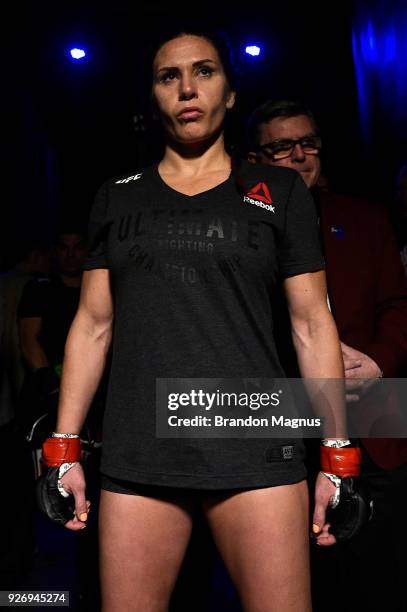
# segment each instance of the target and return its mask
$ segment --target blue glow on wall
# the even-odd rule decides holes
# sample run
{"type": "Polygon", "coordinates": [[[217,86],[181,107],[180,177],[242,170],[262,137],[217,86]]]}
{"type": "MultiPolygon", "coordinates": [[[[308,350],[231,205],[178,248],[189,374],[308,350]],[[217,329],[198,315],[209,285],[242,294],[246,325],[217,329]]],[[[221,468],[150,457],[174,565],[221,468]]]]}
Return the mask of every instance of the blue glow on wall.
{"type": "Polygon", "coordinates": [[[353,22],[352,41],[355,75],[357,85],[360,122],[365,140],[370,141],[374,140],[375,127],[374,123],[379,117],[389,130],[401,138],[407,137],[407,3],[389,3],[385,0],[381,0],[373,6],[360,2],[359,9],[355,10],[353,22]]]}

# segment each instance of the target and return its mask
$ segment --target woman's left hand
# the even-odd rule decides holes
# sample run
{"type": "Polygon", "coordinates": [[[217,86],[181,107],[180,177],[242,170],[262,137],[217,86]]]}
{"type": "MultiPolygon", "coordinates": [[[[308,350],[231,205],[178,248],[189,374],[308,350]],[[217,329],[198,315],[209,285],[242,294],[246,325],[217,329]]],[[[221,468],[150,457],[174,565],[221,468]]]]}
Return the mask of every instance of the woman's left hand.
{"type": "Polygon", "coordinates": [[[329,532],[330,524],[325,522],[326,510],[333,495],[334,495],[336,488],[334,484],[321,472],[319,472],[317,477],[315,489],[315,506],[313,516],[312,533],[312,537],[316,539],[316,544],[323,546],[330,546],[336,543],[336,539],[334,535],[329,532]]]}

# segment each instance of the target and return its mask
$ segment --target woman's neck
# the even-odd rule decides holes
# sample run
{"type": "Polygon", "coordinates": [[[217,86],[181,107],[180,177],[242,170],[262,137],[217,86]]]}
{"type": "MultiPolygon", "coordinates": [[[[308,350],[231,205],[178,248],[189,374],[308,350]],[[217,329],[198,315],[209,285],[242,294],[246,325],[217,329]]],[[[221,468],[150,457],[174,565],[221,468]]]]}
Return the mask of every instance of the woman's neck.
{"type": "Polygon", "coordinates": [[[159,165],[161,175],[182,175],[185,177],[195,178],[213,172],[217,172],[229,168],[231,163],[230,157],[225,150],[223,132],[214,139],[200,143],[184,145],[179,143],[169,142],[166,147],[164,156],[159,165]]]}

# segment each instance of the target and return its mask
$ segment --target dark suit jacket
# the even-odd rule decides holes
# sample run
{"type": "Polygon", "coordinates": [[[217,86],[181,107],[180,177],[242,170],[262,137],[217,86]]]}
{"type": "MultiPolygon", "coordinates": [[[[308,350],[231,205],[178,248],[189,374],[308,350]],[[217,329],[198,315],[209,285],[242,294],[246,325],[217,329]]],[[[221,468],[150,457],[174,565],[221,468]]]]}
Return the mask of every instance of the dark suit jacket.
{"type": "MultiPolygon", "coordinates": [[[[321,191],[319,198],[321,225],[325,253],[327,281],[331,305],[341,340],[350,346],[359,350],[370,356],[383,371],[385,377],[400,377],[407,372],[407,281],[388,214],[385,208],[354,198],[321,191]]],[[[370,438],[362,441],[374,461],[383,468],[391,469],[402,463],[407,463],[407,441],[403,439],[388,439],[370,438]]],[[[386,413],[391,412],[396,416],[398,405],[397,394],[391,394],[386,400],[386,413]]],[[[364,407],[374,413],[374,391],[354,409],[362,412],[364,407]]]]}
{"type": "MultiPolygon", "coordinates": [[[[320,192],[318,199],[322,237],[324,245],[328,290],[332,309],[341,341],[370,356],[383,371],[385,377],[400,377],[407,372],[407,282],[392,228],[385,208],[362,200],[329,192],[320,192]]],[[[377,464],[387,470],[407,462],[407,439],[363,439],[365,448],[377,464]]],[[[277,343],[281,348],[281,358],[288,375],[295,375],[291,362],[293,354],[287,347],[286,339],[278,338],[277,343]]],[[[374,409],[372,402],[373,392],[353,407],[362,415],[364,409],[371,411],[373,419],[374,409]]],[[[386,410],[396,414],[400,407],[398,398],[393,395],[386,400],[386,410]]],[[[378,412],[383,412],[383,406],[376,406],[378,412]]],[[[285,326],[277,325],[280,330],[285,326]]]]}
{"type": "Polygon", "coordinates": [[[367,354],[380,366],[386,377],[398,377],[407,366],[407,281],[392,228],[389,221],[386,209],[363,201],[322,191],[320,195],[320,213],[326,263],[327,282],[332,309],[342,341],[367,354]]]}

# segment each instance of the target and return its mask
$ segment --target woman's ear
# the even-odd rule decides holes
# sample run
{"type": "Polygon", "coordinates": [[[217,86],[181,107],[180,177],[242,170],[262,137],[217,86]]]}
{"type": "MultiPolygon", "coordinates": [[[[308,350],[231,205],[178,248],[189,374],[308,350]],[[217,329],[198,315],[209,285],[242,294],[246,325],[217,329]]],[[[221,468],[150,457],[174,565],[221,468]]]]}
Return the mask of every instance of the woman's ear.
{"type": "Polygon", "coordinates": [[[236,97],[236,92],[232,90],[229,90],[227,94],[226,101],[226,107],[228,110],[232,109],[235,103],[236,97]]]}

